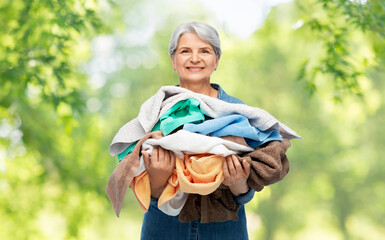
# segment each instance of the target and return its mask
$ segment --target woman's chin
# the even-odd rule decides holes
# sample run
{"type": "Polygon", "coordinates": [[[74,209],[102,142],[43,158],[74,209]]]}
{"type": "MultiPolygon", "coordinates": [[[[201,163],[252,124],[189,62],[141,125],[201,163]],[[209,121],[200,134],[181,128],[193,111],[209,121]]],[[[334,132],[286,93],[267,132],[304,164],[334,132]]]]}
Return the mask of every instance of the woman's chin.
{"type": "Polygon", "coordinates": [[[184,78],[180,78],[181,87],[184,84],[190,85],[188,84],[195,84],[193,85],[197,84],[208,83],[210,82],[210,78],[186,78],[188,79],[184,78]]]}

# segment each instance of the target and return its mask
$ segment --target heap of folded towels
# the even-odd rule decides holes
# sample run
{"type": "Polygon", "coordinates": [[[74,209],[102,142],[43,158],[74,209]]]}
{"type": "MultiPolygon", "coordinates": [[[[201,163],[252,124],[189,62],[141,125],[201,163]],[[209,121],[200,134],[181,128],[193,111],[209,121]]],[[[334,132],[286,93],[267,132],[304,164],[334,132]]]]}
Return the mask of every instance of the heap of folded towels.
{"type": "MultiPolygon", "coordinates": [[[[127,188],[131,187],[142,209],[147,212],[151,197],[150,181],[140,152],[144,150],[151,155],[153,148],[159,146],[174,153],[176,157],[176,167],[158,201],[158,208],[166,214],[174,216],[181,214],[179,218],[186,222],[195,217],[187,217],[196,210],[193,204],[186,203],[190,194],[206,196],[219,189],[223,180],[222,164],[226,156],[236,154],[241,161],[244,156],[251,165],[251,172],[248,181],[249,186],[259,192],[265,186],[281,179],[289,169],[265,183],[258,171],[265,171],[260,166],[259,160],[264,157],[267,162],[272,158],[281,162],[287,161],[285,153],[290,144],[289,139],[301,138],[292,130],[277,120],[264,110],[242,104],[229,103],[175,86],[164,86],[143,104],[137,117],[123,126],[115,136],[110,146],[110,155],[118,155],[119,164],[111,175],[107,185],[107,193],[117,215],[119,215],[127,188]]],[[[210,219],[206,222],[217,221],[224,221],[229,219],[210,219]]]]}

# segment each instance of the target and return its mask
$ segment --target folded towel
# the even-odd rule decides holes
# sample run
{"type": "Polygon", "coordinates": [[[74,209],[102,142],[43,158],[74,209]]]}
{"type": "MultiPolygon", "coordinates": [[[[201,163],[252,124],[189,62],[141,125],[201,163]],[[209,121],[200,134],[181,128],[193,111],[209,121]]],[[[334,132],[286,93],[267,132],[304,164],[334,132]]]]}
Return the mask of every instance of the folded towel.
{"type": "Polygon", "coordinates": [[[208,195],[190,194],[187,199],[179,215],[178,219],[182,222],[190,222],[199,219],[201,223],[220,222],[229,221],[227,220],[237,221],[238,217],[237,213],[240,206],[235,203],[234,197],[231,192],[229,188],[221,184],[214,192],[208,195]]]}
{"type": "Polygon", "coordinates": [[[180,130],[175,133],[169,135],[159,139],[149,139],[142,143],[142,149],[151,152],[154,147],[160,146],[165,149],[170,150],[179,158],[183,158],[184,154],[191,154],[208,153],[226,156],[243,152],[249,152],[253,150],[251,147],[246,146],[233,142],[216,137],[207,136],[195,133],[192,133],[184,130],[180,130]]]}
{"type": "Polygon", "coordinates": [[[158,206],[159,210],[160,210],[166,214],[172,216],[177,216],[180,212],[181,210],[184,206],[189,194],[183,192],[179,190],[178,191],[170,200],[163,202],[160,206],[158,202],[158,206]]]}
{"type": "MultiPolygon", "coordinates": [[[[166,112],[162,115],[157,123],[150,132],[160,130],[164,136],[169,134],[186,123],[199,123],[204,121],[205,117],[199,108],[199,101],[192,99],[187,99],[178,102],[174,105],[166,112]]],[[[118,154],[118,160],[119,162],[127,155],[132,152],[138,141],[136,141],[130,145],[122,152],[118,154]]]]}
{"type": "MultiPolygon", "coordinates": [[[[178,197],[164,208],[165,212],[171,210],[169,215],[173,214],[177,215],[183,206],[185,201],[188,198],[179,192],[179,186],[177,174],[177,170],[174,170],[167,183],[158,201],[158,206],[160,206],[174,198],[179,193],[178,197]]],[[[138,202],[143,211],[146,212],[149,207],[151,199],[151,190],[149,176],[146,170],[139,175],[135,177],[131,183],[130,187],[131,187],[138,202]]]]}
{"type": "MultiPolygon", "coordinates": [[[[289,168],[289,163],[285,154],[291,143],[287,140],[282,141],[275,141],[269,142],[249,153],[247,153],[237,157],[242,162],[244,158],[251,164],[250,175],[247,182],[250,187],[257,191],[261,191],[266,186],[283,179],[287,173],[289,168]]],[[[212,193],[204,196],[196,194],[190,194],[181,211],[178,218],[182,222],[190,222],[199,218],[201,223],[220,222],[231,220],[235,221],[238,220],[237,212],[239,207],[236,203],[230,190],[225,185],[221,185],[218,189],[212,193]]]]}
{"type": "Polygon", "coordinates": [[[166,136],[179,127],[184,125],[186,123],[200,123],[204,121],[205,117],[199,108],[199,101],[194,99],[187,99],[178,102],[174,105],[161,116],[159,120],[160,124],[160,129],[165,137],[166,136]]]}
{"type": "MultiPolygon", "coordinates": [[[[179,182],[177,178],[175,178],[177,172],[175,172],[168,181],[168,183],[158,201],[158,207],[160,210],[168,215],[174,216],[178,215],[182,208],[188,196],[187,191],[178,191],[179,187],[179,182]]],[[[151,196],[150,189],[146,191],[137,192],[136,189],[147,189],[143,187],[136,187],[135,185],[131,185],[131,186],[140,205],[144,211],[147,211],[151,196]]],[[[229,136],[224,136],[226,137],[221,137],[221,139],[235,143],[234,147],[240,145],[249,147],[243,137],[229,136]]],[[[178,148],[178,150],[188,151],[192,151],[192,147],[190,146],[191,138],[182,138],[187,140],[186,142],[177,140],[181,144],[182,148],[178,148]]],[[[135,176],[139,176],[146,171],[146,167],[144,165],[143,156],[140,156],[140,163],[137,171],[135,176]]],[[[145,151],[150,155],[151,155],[153,148],[143,144],[141,149],[145,151]]],[[[175,150],[175,145],[168,146],[165,144],[161,145],[166,148],[171,148],[168,150],[175,150]]],[[[146,187],[149,183],[144,183],[139,180],[139,184],[144,184],[146,187]]],[[[207,136],[199,135],[200,136],[196,136],[200,138],[202,137],[206,139],[207,136]]],[[[204,149],[212,153],[209,147],[204,149]]],[[[169,138],[173,135],[168,136],[163,138],[169,138]]],[[[207,185],[206,188],[211,186],[207,185]]],[[[182,133],[181,136],[185,136],[182,133]]],[[[201,193],[204,194],[203,190],[201,193]]]]}
{"type": "Polygon", "coordinates": [[[139,155],[141,148],[142,143],[148,139],[152,138],[156,139],[162,137],[161,131],[157,131],[146,134],[139,142],[135,147],[132,153],[126,156],[117,166],[114,170],[109,179],[106,188],[107,194],[114,208],[115,213],[119,218],[119,215],[127,188],[129,187],[136,173],[139,166],[139,155]]]}
{"type": "MultiPolygon", "coordinates": [[[[178,173],[178,180],[174,179],[170,180],[174,175],[170,178],[166,186],[165,190],[160,197],[158,201],[158,208],[167,214],[174,216],[178,214],[187,198],[187,193],[193,192],[206,195],[213,191],[219,186],[223,179],[222,166],[223,157],[218,156],[214,157],[207,157],[206,161],[201,161],[196,157],[192,156],[185,164],[183,161],[178,165],[178,159],[176,168],[178,173]],[[217,177],[215,181],[212,177],[208,180],[209,173],[217,177]],[[197,184],[199,179],[203,179],[201,184],[197,184]],[[179,187],[182,192],[178,193],[179,187]],[[216,162],[219,158],[221,162],[216,162]],[[188,177],[194,177],[195,179],[190,178],[188,177]],[[188,169],[183,172],[187,167],[188,169]]],[[[240,137],[228,136],[222,138],[206,136],[182,130],[162,138],[154,139],[148,139],[142,143],[142,149],[151,155],[154,147],[160,146],[165,149],[173,151],[175,155],[184,158],[184,153],[201,153],[218,154],[224,156],[253,150],[246,144],[244,139],[240,137]]],[[[131,186],[140,205],[144,211],[147,211],[149,205],[151,194],[150,189],[147,191],[138,191],[135,189],[146,189],[145,187],[134,185],[131,186]]],[[[140,157],[140,163],[135,176],[139,176],[146,171],[142,157],[140,157]]],[[[135,184],[139,184],[150,185],[141,181],[135,180],[135,184]]],[[[197,157],[204,157],[202,155],[197,157]]]]}
{"type": "Polygon", "coordinates": [[[225,161],[225,157],[218,155],[210,155],[204,154],[202,155],[197,155],[193,156],[187,155],[184,156],[184,161],[177,157],[176,160],[176,169],[181,191],[188,193],[194,193],[202,195],[207,195],[211,193],[217,189],[224,179],[222,167],[223,161],[225,161]]]}
{"type": "Polygon", "coordinates": [[[236,104],[225,102],[224,101],[201,94],[196,93],[180,87],[170,86],[164,86],[153,96],[146,101],[141,107],[138,117],[129,122],[122,127],[115,136],[110,146],[110,154],[114,156],[122,152],[130,145],[143,137],[146,133],[150,132],[158,121],[160,117],[179,101],[194,98],[200,102],[200,108],[203,114],[212,118],[216,118],[233,114],[238,114],[243,115],[248,118],[251,125],[263,131],[273,129],[277,130],[284,139],[302,138],[295,133],[295,132],[280,122],[267,112],[259,108],[249,106],[242,104],[236,104]]]}
{"type": "Polygon", "coordinates": [[[183,129],[188,131],[202,134],[207,135],[219,137],[232,135],[246,138],[246,141],[253,149],[269,141],[276,140],[282,140],[282,139],[276,130],[271,130],[261,131],[257,128],[251,125],[247,117],[237,114],[229,115],[213,119],[207,120],[202,123],[195,124],[189,123],[184,124],[183,129]]]}
{"type": "MultiPolygon", "coordinates": [[[[204,154],[193,156],[185,155],[184,161],[177,157],[176,160],[176,168],[167,183],[158,201],[158,207],[164,212],[169,215],[175,216],[179,213],[187,199],[188,193],[196,193],[202,195],[206,195],[215,191],[219,186],[223,180],[222,164],[225,159],[226,158],[218,155],[204,154]],[[178,197],[174,199],[179,194],[178,197]],[[160,206],[165,205],[165,207],[160,206]]],[[[132,180],[131,187],[139,204],[144,212],[148,210],[151,198],[151,192],[150,183],[147,171],[145,171],[132,180]]]]}
{"type": "Polygon", "coordinates": [[[289,171],[289,163],[286,154],[287,149],[291,146],[290,141],[286,139],[282,141],[273,141],[260,147],[249,153],[244,154],[237,156],[240,161],[246,160],[251,165],[250,170],[250,175],[247,182],[250,187],[257,191],[261,191],[264,187],[274,183],[283,179],[289,171]]]}
{"type": "Polygon", "coordinates": [[[146,212],[148,210],[151,198],[151,190],[149,177],[147,171],[142,172],[139,176],[134,177],[133,181],[131,182],[130,186],[133,191],[136,198],[142,210],[146,212]]]}

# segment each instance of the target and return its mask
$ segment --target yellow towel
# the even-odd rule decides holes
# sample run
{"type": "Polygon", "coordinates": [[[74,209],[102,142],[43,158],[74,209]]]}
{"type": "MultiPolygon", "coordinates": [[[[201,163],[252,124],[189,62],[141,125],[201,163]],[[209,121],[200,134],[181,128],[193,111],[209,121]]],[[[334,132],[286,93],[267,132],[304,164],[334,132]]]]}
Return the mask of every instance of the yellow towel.
{"type": "Polygon", "coordinates": [[[179,189],[179,183],[176,170],[175,168],[171,176],[168,180],[168,182],[161,195],[158,200],[158,206],[160,206],[174,197],[177,193],[179,189]]]}
{"type": "Polygon", "coordinates": [[[194,156],[184,155],[184,163],[180,158],[176,157],[176,166],[179,183],[181,191],[188,193],[194,193],[202,195],[207,195],[211,193],[217,189],[224,179],[223,174],[222,166],[224,159],[226,158],[218,155],[214,155],[203,154],[194,156]]]}
{"type": "MultiPolygon", "coordinates": [[[[182,192],[189,193],[196,193],[202,195],[208,195],[217,189],[224,179],[223,175],[222,166],[225,157],[217,155],[204,154],[189,156],[191,155],[184,155],[184,163],[181,158],[176,157],[176,167],[168,181],[158,201],[158,206],[160,206],[174,197],[178,193],[179,187],[182,192]]],[[[130,186],[132,189],[139,204],[145,213],[148,210],[151,198],[151,191],[149,177],[146,170],[142,173],[134,178],[130,186]]]]}
{"type": "Polygon", "coordinates": [[[147,171],[144,171],[139,175],[135,177],[131,183],[130,187],[131,187],[140,206],[145,213],[148,209],[150,204],[151,196],[151,191],[149,177],[147,171]]]}
{"type": "MultiPolygon", "coordinates": [[[[151,197],[151,190],[149,178],[147,171],[145,171],[134,178],[130,186],[131,187],[138,202],[143,211],[146,212],[149,208],[151,197]]],[[[177,193],[179,189],[178,177],[175,168],[173,173],[169,179],[161,195],[158,200],[158,204],[159,206],[163,204],[173,198],[177,193]]]]}

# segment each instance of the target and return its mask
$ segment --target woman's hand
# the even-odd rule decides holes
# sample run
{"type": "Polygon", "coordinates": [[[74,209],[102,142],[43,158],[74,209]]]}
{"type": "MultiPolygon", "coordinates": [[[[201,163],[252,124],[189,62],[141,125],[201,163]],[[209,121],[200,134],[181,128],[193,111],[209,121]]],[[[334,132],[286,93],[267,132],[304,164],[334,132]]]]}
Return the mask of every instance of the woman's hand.
{"type": "Polygon", "coordinates": [[[150,157],[148,153],[142,150],[143,159],[149,176],[151,189],[151,196],[155,198],[159,198],[159,197],[163,191],[165,186],[175,167],[175,160],[176,162],[175,156],[172,151],[166,150],[160,147],[154,148],[150,157]]]}
{"type": "Polygon", "coordinates": [[[229,187],[234,196],[238,196],[245,193],[249,191],[249,187],[247,184],[247,180],[250,173],[250,165],[245,159],[243,160],[242,165],[236,157],[235,155],[231,155],[226,157],[226,159],[223,163],[223,169],[224,179],[223,184],[229,187]]]}

